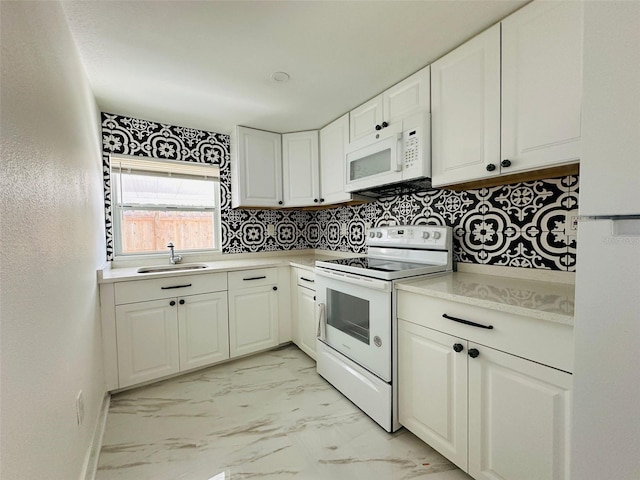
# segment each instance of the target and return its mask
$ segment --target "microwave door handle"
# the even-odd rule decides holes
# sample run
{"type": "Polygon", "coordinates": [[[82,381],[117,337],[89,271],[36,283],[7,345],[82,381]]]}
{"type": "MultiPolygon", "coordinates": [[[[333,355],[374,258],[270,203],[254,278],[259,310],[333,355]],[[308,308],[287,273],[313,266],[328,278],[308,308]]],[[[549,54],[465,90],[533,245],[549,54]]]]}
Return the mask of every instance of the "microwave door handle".
{"type": "Polygon", "coordinates": [[[319,303],[318,305],[317,334],[317,338],[324,341],[326,338],[326,324],[325,307],[325,303],[319,303]]]}
{"type": "Polygon", "coordinates": [[[395,171],[397,172],[401,172],[402,170],[402,158],[404,154],[404,151],[402,142],[403,134],[402,132],[398,132],[396,136],[397,137],[397,141],[396,150],[397,148],[395,171]]]}

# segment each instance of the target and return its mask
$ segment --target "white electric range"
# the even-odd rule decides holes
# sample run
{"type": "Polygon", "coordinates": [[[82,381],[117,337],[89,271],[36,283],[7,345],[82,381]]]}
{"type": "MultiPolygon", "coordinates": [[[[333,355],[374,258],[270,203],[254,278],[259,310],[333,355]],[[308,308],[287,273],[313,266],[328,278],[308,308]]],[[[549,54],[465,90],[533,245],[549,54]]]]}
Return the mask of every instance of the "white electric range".
{"type": "Polygon", "coordinates": [[[397,387],[394,382],[397,375],[397,359],[394,280],[450,272],[453,266],[452,233],[450,227],[424,225],[420,226],[401,226],[373,228],[369,232],[366,242],[368,249],[366,256],[316,262],[316,299],[319,315],[317,349],[317,369],[320,374],[388,432],[396,431],[400,426],[397,420],[397,387]]]}

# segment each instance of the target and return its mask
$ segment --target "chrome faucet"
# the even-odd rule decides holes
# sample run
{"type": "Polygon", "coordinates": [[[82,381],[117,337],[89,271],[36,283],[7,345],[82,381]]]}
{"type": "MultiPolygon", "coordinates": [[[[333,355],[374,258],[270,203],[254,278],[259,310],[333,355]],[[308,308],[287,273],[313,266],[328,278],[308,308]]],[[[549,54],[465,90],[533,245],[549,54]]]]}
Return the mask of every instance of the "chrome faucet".
{"type": "Polygon", "coordinates": [[[181,262],[183,258],[179,255],[175,255],[174,252],[174,245],[171,241],[167,246],[170,250],[170,259],[169,259],[171,264],[176,264],[181,262]]]}

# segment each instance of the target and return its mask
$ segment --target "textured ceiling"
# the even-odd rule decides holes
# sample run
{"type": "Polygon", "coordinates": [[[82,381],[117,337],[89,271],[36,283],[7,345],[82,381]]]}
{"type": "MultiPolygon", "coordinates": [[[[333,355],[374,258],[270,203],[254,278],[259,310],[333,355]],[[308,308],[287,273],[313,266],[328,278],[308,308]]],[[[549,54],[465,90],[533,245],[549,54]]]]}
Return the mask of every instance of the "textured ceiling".
{"type": "Polygon", "coordinates": [[[523,5],[525,1],[451,1],[132,1],[63,1],[63,7],[101,110],[167,123],[227,133],[237,124],[279,132],[288,132],[319,128],[446,53],[523,5]],[[274,83],[269,77],[276,71],[288,71],[292,80],[283,84],[274,83]]]}

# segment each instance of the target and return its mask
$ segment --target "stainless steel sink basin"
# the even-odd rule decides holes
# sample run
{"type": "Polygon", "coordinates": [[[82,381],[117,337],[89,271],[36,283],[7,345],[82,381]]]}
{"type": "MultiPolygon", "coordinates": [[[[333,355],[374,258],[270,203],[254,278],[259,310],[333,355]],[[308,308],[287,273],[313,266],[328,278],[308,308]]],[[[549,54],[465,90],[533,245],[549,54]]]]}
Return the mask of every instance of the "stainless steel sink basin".
{"type": "Polygon", "coordinates": [[[138,268],[137,273],[158,273],[163,272],[186,271],[207,268],[207,266],[203,264],[178,264],[176,265],[167,265],[144,267],[138,268]]]}

